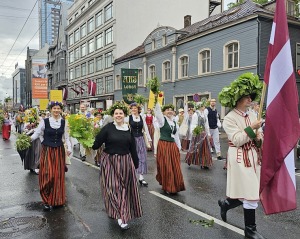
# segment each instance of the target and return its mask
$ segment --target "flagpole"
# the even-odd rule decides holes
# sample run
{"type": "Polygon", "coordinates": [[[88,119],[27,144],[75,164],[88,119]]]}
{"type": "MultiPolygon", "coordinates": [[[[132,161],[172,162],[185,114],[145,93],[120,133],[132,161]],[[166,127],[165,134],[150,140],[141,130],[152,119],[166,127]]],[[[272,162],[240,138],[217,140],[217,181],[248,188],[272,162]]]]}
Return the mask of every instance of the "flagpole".
{"type": "Polygon", "coordinates": [[[263,81],[263,86],[261,98],[260,102],[260,106],[258,114],[258,119],[259,121],[262,117],[263,106],[265,98],[265,96],[267,88],[267,84],[263,81]]]}

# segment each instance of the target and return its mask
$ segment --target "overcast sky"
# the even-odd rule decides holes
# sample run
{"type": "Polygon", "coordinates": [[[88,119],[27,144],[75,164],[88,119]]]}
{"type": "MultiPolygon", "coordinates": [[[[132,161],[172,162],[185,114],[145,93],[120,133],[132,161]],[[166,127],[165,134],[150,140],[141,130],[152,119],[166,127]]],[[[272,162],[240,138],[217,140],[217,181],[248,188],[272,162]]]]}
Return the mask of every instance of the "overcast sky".
{"type": "MultiPolygon", "coordinates": [[[[38,5],[37,3],[27,23],[21,33],[18,39],[13,48],[8,56],[7,55],[14,43],[33,7],[36,1],[37,0],[1,0],[0,3],[0,99],[1,101],[8,91],[8,93],[12,97],[12,84],[11,80],[5,80],[5,78],[11,78],[11,75],[14,71],[14,67],[16,63],[23,67],[25,66],[26,52],[26,45],[34,35],[38,28],[38,5]],[[25,49],[19,57],[18,56],[25,47],[25,49]]],[[[29,44],[29,48],[38,49],[38,32],[33,39],[29,44]]]]}

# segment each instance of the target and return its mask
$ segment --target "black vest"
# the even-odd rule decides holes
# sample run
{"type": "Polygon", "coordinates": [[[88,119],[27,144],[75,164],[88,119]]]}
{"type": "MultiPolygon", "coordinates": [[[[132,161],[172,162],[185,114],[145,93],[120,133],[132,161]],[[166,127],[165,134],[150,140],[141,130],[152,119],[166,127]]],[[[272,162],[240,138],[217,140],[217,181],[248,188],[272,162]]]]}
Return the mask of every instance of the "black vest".
{"type": "Polygon", "coordinates": [[[45,126],[44,135],[44,139],[42,143],[44,145],[52,147],[59,147],[63,145],[62,136],[64,133],[65,124],[65,120],[61,119],[61,124],[60,128],[56,129],[51,128],[49,120],[49,118],[45,118],[47,119],[44,119],[45,126]]]}
{"type": "Polygon", "coordinates": [[[216,108],[215,110],[213,110],[209,107],[207,107],[208,112],[208,116],[206,117],[208,117],[209,127],[211,129],[216,129],[218,127],[217,124],[217,112],[216,108]]]}
{"type": "Polygon", "coordinates": [[[143,121],[141,116],[138,117],[140,117],[140,121],[138,122],[133,121],[133,117],[131,114],[129,117],[129,123],[131,128],[132,134],[133,132],[134,137],[138,137],[143,136],[143,121]]]}

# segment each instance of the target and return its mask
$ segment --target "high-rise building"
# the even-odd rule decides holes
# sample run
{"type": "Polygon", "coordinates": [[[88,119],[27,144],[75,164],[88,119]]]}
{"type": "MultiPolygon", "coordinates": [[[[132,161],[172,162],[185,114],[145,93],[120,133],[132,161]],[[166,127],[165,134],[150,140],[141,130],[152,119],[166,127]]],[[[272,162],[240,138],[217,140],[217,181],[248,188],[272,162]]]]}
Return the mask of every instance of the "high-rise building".
{"type": "Polygon", "coordinates": [[[26,79],[25,70],[24,68],[20,68],[16,65],[14,73],[12,74],[13,92],[13,107],[17,109],[18,109],[21,104],[24,105],[25,105],[25,93],[26,79]]]}
{"type": "Polygon", "coordinates": [[[65,3],[70,4],[70,6],[73,4],[74,0],[39,0],[39,6],[38,4],[39,10],[39,24],[40,28],[39,37],[39,47],[40,49],[44,47],[45,43],[52,44],[54,40],[57,35],[59,25],[60,9],[60,5],[61,3],[65,3]]]}

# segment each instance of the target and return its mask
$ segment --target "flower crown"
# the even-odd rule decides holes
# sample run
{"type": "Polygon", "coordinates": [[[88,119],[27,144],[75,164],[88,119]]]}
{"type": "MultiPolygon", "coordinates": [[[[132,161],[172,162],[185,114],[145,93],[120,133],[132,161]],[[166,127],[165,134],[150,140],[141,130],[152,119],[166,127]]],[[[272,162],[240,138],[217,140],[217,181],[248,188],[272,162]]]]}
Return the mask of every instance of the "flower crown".
{"type": "Polygon", "coordinates": [[[116,102],[107,110],[109,114],[109,115],[113,116],[114,115],[114,111],[117,109],[119,109],[123,111],[126,116],[128,115],[129,111],[127,106],[122,102],[116,101],[118,102],[116,102]]]}
{"type": "Polygon", "coordinates": [[[163,112],[166,110],[171,108],[174,112],[174,105],[170,104],[169,104],[162,106],[162,112],[163,112]]]}
{"type": "Polygon", "coordinates": [[[53,109],[51,108],[55,106],[60,106],[61,109],[63,109],[63,105],[62,102],[54,101],[50,101],[48,105],[49,109],[53,109]]]}

